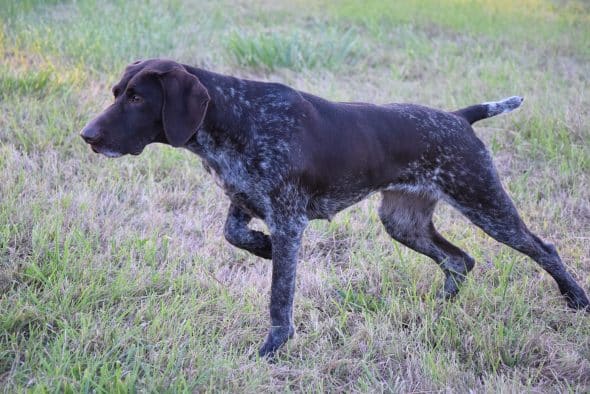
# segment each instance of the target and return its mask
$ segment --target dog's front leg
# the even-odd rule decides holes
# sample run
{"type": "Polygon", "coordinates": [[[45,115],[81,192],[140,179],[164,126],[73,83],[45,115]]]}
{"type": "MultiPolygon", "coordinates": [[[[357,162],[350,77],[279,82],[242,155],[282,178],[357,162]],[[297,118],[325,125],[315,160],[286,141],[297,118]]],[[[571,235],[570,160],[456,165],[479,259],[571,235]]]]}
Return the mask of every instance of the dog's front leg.
{"type": "Polygon", "coordinates": [[[252,217],[237,206],[231,203],[224,228],[224,234],[227,241],[231,244],[237,247],[245,250],[257,256],[267,259],[272,259],[272,247],[271,240],[269,236],[259,231],[251,230],[248,225],[252,217]]]}
{"type": "Polygon", "coordinates": [[[272,356],[276,350],[294,335],[293,312],[293,305],[296,277],[296,269],[299,249],[302,237],[307,221],[300,218],[294,219],[292,218],[271,227],[272,251],[272,278],[270,308],[271,326],[265,342],[258,352],[260,356],[272,356]]]}

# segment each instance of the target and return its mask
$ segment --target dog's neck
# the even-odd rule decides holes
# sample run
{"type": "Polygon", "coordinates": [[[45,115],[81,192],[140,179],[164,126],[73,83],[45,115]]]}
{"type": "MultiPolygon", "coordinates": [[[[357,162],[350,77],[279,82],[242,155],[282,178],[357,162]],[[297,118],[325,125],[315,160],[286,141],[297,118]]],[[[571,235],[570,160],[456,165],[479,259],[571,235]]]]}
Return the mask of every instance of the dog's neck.
{"type": "Polygon", "coordinates": [[[212,134],[223,134],[222,139],[229,139],[238,143],[243,144],[248,141],[248,133],[251,129],[253,120],[248,111],[249,101],[246,99],[244,82],[240,79],[215,73],[205,70],[185,65],[188,72],[196,76],[208,91],[210,98],[205,117],[201,126],[201,128],[212,134]]]}

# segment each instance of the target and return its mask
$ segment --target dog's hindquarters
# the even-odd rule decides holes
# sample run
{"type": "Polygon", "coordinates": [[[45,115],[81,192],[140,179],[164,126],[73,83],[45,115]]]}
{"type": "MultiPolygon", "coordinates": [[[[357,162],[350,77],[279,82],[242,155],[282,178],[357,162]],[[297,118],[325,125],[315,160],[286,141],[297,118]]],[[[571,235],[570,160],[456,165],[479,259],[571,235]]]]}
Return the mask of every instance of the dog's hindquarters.
{"type": "Polygon", "coordinates": [[[462,164],[461,179],[452,183],[443,183],[441,187],[445,200],[460,211],[472,222],[493,238],[530,257],[552,276],[557,283],[561,293],[566,297],[570,307],[577,309],[590,309],[590,304],[584,292],[567,271],[554,247],[544,242],[537,236],[529,230],[520,217],[512,201],[502,186],[496,170],[489,153],[482,146],[469,161],[462,164]],[[467,187],[457,187],[458,183],[467,187]]]}
{"type": "Polygon", "coordinates": [[[442,198],[460,211],[472,222],[493,238],[530,257],[553,277],[571,308],[590,310],[590,304],[585,293],[567,271],[554,247],[544,242],[527,228],[501,183],[491,157],[484,145],[471,130],[454,129],[452,133],[447,130],[447,135],[457,136],[462,133],[461,144],[447,139],[446,144],[433,144],[433,150],[416,163],[412,163],[402,173],[401,183],[389,186],[383,193],[383,201],[380,210],[380,217],[390,235],[403,244],[433,259],[441,266],[446,275],[445,295],[454,295],[458,290],[458,285],[473,266],[473,258],[447,241],[436,231],[432,222],[432,214],[438,198],[442,198]]]}

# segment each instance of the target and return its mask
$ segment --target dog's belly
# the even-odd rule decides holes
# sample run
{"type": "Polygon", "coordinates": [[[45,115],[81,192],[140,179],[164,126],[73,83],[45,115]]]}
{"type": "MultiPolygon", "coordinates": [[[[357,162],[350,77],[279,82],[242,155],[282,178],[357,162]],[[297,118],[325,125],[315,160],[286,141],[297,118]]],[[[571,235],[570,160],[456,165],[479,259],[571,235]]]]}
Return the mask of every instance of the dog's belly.
{"type": "Polygon", "coordinates": [[[440,186],[433,179],[423,178],[416,179],[412,177],[404,181],[392,181],[379,186],[366,184],[361,187],[354,187],[349,190],[341,188],[326,192],[313,195],[309,198],[307,208],[307,214],[309,219],[325,219],[330,220],[339,212],[361,201],[374,193],[392,191],[402,191],[411,194],[427,196],[434,199],[441,198],[440,186]]]}
{"type": "Polygon", "coordinates": [[[307,215],[309,219],[325,219],[330,220],[339,212],[357,203],[376,191],[375,189],[358,189],[360,190],[348,191],[337,191],[311,196],[309,199],[307,207],[307,215]]]}

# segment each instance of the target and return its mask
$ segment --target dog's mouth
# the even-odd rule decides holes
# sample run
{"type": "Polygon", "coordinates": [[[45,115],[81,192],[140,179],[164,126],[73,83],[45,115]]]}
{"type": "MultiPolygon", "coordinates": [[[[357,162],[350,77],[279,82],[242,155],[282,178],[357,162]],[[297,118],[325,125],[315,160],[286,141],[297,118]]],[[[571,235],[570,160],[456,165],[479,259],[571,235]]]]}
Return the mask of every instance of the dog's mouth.
{"type": "MultiPolygon", "coordinates": [[[[120,157],[124,155],[124,153],[118,152],[105,148],[90,144],[90,146],[91,150],[95,153],[101,154],[107,157],[111,158],[115,158],[120,157]]],[[[143,148],[139,148],[137,149],[127,153],[135,156],[139,155],[143,152],[143,148]]]]}
{"type": "Polygon", "coordinates": [[[95,145],[90,144],[90,147],[93,152],[101,154],[109,158],[115,158],[123,156],[123,153],[113,151],[109,149],[102,148],[95,145]]]}

